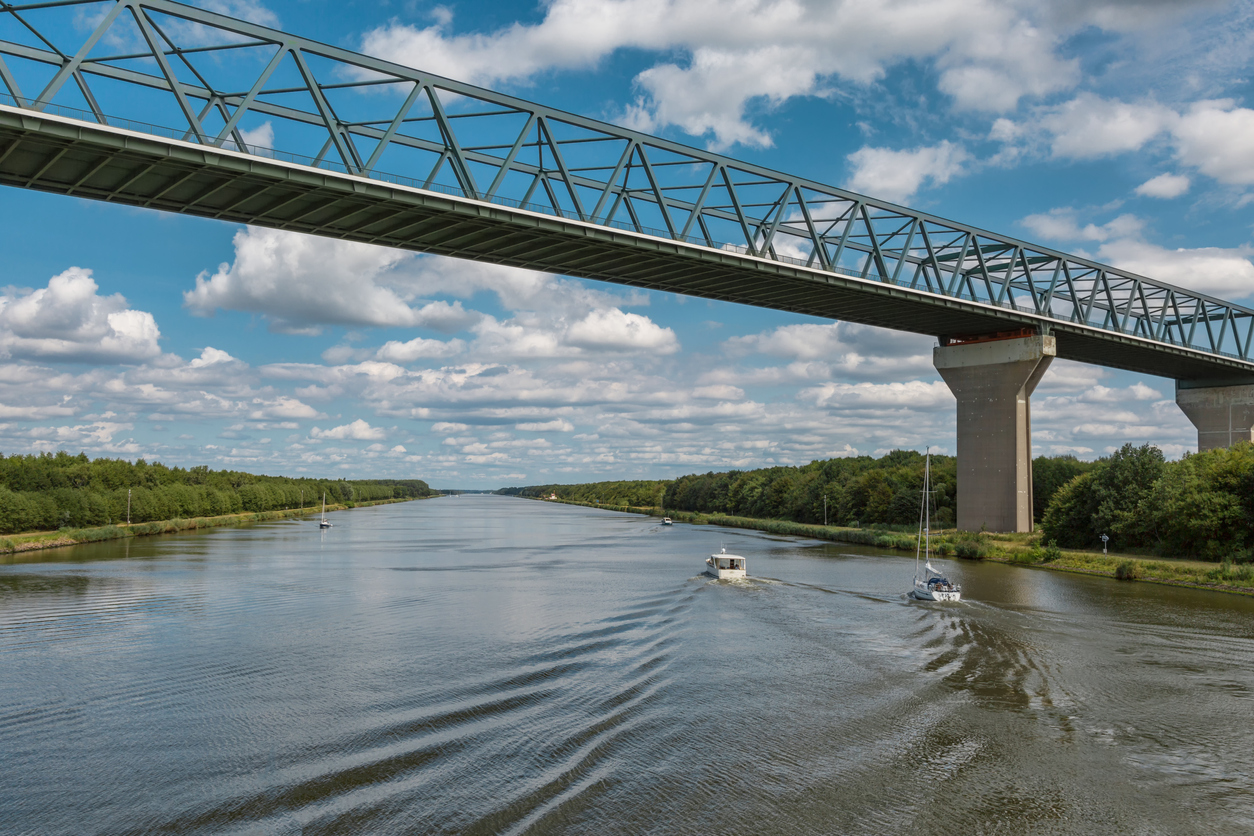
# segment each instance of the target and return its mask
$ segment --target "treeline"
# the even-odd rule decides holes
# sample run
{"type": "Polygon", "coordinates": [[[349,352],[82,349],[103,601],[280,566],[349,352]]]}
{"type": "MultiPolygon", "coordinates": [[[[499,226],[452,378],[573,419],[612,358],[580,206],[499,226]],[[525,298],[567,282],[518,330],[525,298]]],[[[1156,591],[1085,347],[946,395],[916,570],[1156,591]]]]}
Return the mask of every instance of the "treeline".
{"type": "MultiPolygon", "coordinates": [[[[1233,447],[1206,451],[1168,463],[1158,447],[1126,445],[1110,456],[1086,463],[1071,457],[1039,457],[1033,461],[1034,512],[1045,541],[1067,548],[1097,548],[1106,533],[1111,550],[1146,550],[1164,556],[1189,556],[1212,560],[1254,561],[1254,444],[1244,442],[1233,447]]],[[[897,450],[877,459],[867,456],[816,461],[804,466],[694,474],[667,481],[633,481],[509,488],[500,493],[537,497],[555,493],[561,499],[805,523],[850,526],[912,526],[918,523],[925,457],[914,451],[897,450]]],[[[953,528],[956,520],[956,458],[932,456],[932,528],[953,528]]]]}
{"type": "Polygon", "coordinates": [[[0,534],[109,525],[127,522],[128,494],[132,523],[320,506],[324,491],[328,503],[337,504],[429,496],[435,494],[423,480],[326,480],[264,476],[238,471],[211,471],[206,465],[187,469],[139,460],[132,462],[122,459],[90,459],[83,453],[76,456],[64,452],[0,457],[0,534]]]}
{"type": "Polygon", "coordinates": [[[1176,462],[1167,462],[1158,447],[1128,445],[1095,463],[1091,470],[1068,482],[1055,496],[1042,521],[1043,536],[1065,547],[1090,548],[1100,545],[1099,536],[1106,533],[1111,549],[1141,548],[1167,556],[1194,556],[1210,560],[1229,559],[1240,561],[1254,558],[1254,445],[1244,441],[1231,448],[1222,448],[1189,455],[1176,462]]]}
{"type": "MultiPolygon", "coordinates": [[[[711,473],[682,477],[673,482],[665,494],[666,507],[700,512],[785,519],[801,522],[849,526],[918,524],[926,457],[915,451],[897,450],[879,458],[865,456],[817,461],[801,467],[780,467],[744,472],[711,473]]],[[[1073,478],[1094,466],[1071,457],[1038,457],[1034,462],[1034,513],[1040,518],[1054,493],[1073,478]]],[[[956,522],[956,457],[934,455],[931,460],[931,511],[933,528],[952,528],[956,522]]]]}
{"type": "Polygon", "coordinates": [[[495,492],[499,494],[536,498],[544,498],[554,494],[562,499],[599,504],[641,507],[661,506],[664,493],[670,482],[665,480],[641,480],[637,481],[615,481],[570,485],[548,485],[505,488],[495,492]]]}
{"type": "MultiPolygon", "coordinates": [[[[606,482],[575,485],[549,485],[504,489],[501,493],[531,497],[546,497],[554,493],[563,499],[607,504],[656,507],[709,514],[788,520],[801,523],[851,526],[886,525],[913,525],[918,523],[925,458],[916,451],[897,450],[879,458],[865,456],[817,461],[798,467],[778,467],[747,471],[714,472],[684,476],[674,480],[606,482]]],[[[1034,498],[1038,519],[1055,492],[1072,479],[1095,466],[1069,457],[1037,458],[1034,463],[1034,498]]],[[[956,520],[956,458],[948,456],[932,456],[932,512],[933,528],[952,528],[956,520]]]]}

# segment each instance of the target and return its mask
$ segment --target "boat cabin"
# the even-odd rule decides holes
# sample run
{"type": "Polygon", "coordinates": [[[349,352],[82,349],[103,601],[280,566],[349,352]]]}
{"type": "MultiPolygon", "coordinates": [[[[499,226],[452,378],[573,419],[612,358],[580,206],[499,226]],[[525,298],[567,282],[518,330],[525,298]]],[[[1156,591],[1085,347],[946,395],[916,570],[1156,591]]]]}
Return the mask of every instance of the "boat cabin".
{"type": "Polygon", "coordinates": [[[721,579],[746,577],[746,559],[740,555],[729,554],[723,549],[720,553],[712,555],[706,560],[707,572],[717,578],[721,579]]]}

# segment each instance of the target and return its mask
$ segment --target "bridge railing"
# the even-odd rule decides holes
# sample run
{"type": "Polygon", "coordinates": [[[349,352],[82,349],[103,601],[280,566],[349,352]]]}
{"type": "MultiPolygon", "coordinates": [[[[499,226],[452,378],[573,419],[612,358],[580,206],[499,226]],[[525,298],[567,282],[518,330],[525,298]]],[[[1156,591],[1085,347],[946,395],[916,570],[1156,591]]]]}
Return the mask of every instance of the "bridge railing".
{"type": "Polygon", "coordinates": [[[425,189],[892,285],[1247,361],[1254,341],[1254,310],[1081,258],[800,178],[308,40],[266,27],[165,0],[48,0],[25,4],[0,2],[0,93],[15,106],[402,185],[425,189]]]}

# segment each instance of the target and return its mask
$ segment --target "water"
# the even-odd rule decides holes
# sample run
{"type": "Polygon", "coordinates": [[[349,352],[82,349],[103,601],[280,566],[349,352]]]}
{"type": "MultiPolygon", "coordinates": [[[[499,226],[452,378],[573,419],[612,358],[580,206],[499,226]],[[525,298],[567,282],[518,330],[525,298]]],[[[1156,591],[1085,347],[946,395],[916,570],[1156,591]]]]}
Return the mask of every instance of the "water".
{"type": "Polygon", "coordinates": [[[398,834],[402,833],[793,834],[1220,834],[1254,832],[1254,599],[994,565],[949,562],[969,601],[956,606],[906,600],[913,560],[856,548],[794,540],[501,497],[460,497],[332,514],[335,527],[321,534],[313,522],[286,522],[61,550],[0,570],[0,834],[398,834]],[[722,546],[747,557],[750,581],[721,583],[698,575],[704,556],[722,546]]]}

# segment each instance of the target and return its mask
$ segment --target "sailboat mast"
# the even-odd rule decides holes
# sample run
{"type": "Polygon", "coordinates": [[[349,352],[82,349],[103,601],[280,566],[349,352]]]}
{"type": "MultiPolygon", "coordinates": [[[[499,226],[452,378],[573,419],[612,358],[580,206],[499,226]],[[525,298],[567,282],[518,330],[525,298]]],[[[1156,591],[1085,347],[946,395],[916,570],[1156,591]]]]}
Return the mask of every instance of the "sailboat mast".
{"type": "Polygon", "coordinates": [[[925,468],[925,482],[923,492],[923,496],[920,511],[920,535],[916,542],[916,560],[915,579],[917,583],[919,575],[919,560],[920,554],[926,534],[925,521],[927,494],[927,474],[925,468]]]}
{"type": "Polygon", "coordinates": [[[924,497],[925,516],[924,533],[924,552],[925,558],[930,556],[930,449],[930,445],[927,449],[925,464],[924,497]]]}

